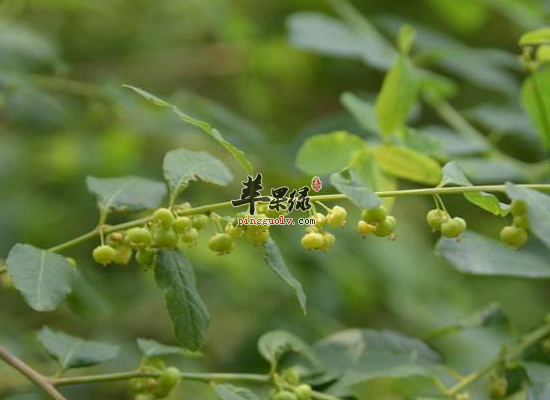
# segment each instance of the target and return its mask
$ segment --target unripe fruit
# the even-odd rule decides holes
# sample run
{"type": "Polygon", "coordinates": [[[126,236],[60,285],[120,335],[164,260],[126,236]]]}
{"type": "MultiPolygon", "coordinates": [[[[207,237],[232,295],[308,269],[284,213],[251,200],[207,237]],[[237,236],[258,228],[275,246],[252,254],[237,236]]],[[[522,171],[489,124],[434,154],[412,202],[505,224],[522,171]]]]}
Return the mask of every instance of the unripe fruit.
{"type": "Polygon", "coordinates": [[[297,400],[297,398],[296,394],[286,390],[281,390],[283,391],[280,391],[273,396],[273,400],[297,400]]]}
{"type": "Polygon", "coordinates": [[[382,223],[384,222],[387,215],[387,211],[385,207],[381,205],[375,208],[369,209],[363,211],[362,214],[361,218],[366,222],[374,224],[378,223],[382,223]]]}
{"type": "Polygon", "coordinates": [[[528,239],[528,235],[525,229],[521,227],[515,226],[506,226],[501,230],[500,235],[501,240],[506,244],[512,247],[517,248],[521,247],[526,243],[528,239]]]}
{"type": "Polygon", "coordinates": [[[129,229],[127,233],[127,237],[130,243],[137,246],[148,246],[152,244],[152,239],[150,231],[147,228],[139,227],[129,229]]]}
{"type": "Polygon", "coordinates": [[[164,370],[158,380],[158,384],[154,392],[156,398],[162,398],[167,397],[170,393],[180,382],[181,378],[181,374],[178,368],[173,367],[169,367],[164,370]]]}
{"type": "Polygon", "coordinates": [[[295,388],[295,392],[297,396],[298,400],[310,400],[312,395],[312,389],[310,385],[306,384],[301,384],[295,388]]]}
{"type": "Polygon", "coordinates": [[[342,227],[346,220],[348,214],[345,208],[339,206],[335,206],[331,210],[326,217],[326,221],[329,226],[333,228],[337,228],[342,227]]]}
{"type": "Polygon", "coordinates": [[[464,233],[465,232],[467,228],[467,224],[465,220],[463,218],[459,217],[455,217],[454,220],[459,224],[460,230],[460,234],[464,233]]]}
{"type": "Polygon", "coordinates": [[[537,61],[542,63],[546,63],[550,61],[550,46],[546,44],[544,44],[539,46],[536,52],[536,57],[537,61]]]}
{"type": "Polygon", "coordinates": [[[309,250],[315,249],[319,249],[323,246],[324,242],[324,237],[322,234],[318,233],[307,233],[302,237],[301,242],[302,247],[309,250]]]}
{"type": "Polygon", "coordinates": [[[225,233],[219,233],[212,236],[209,240],[208,245],[211,250],[220,253],[227,253],[233,249],[233,239],[229,234],[225,233]]]}
{"type": "Polygon", "coordinates": [[[433,209],[428,212],[426,216],[426,221],[428,225],[432,230],[433,231],[439,231],[441,228],[442,223],[446,221],[450,218],[447,212],[444,211],[439,209],[433,209]]]}
{"type": "Polygon", "coordinates": [[[200,230],[204,228],[208,223],[210,219],[209,218],[209,217],[203,214],[201,214],[193,216],[192,221],[192,226],[198,230],[200,230]]]}
{"type": "Polygon", "coordinates": [[[300,375],[298,371],[294,368],[289,368],[282,371],[281,376],[288,384],[293,385],[297,385],[300,381],[300,375]]]}
{"type": "Polygon", "coordinates": [[[191,228],[192,224],[191,223],[191,219],[188,217],[182,216],[184,217],[178,217],[173,221],[172,225],[172,229],[173,229],[175,233],[180,234],[187,230],[191,228]]]}
{"type": "Polygon", "coordinates": [[[530,225],[526,215],[518,215],[513,218],[513,223],[515,226],[523,228],[527,230],[530,228],[530,225]]]}
{"type": "Polygon", "coordinates": [[[113,261],[117,264],[122,265],[127,265],[131,259],[132,255],[132,249],[129,247],[127,247],[123,246],[125,247],[120,247],[116,249],[116,253],[115,257],[113,261]]]}
{"type": "Polygon", "coordinates": [[[265,228],[257,229],[257,227],[250,227],[248,228],[253,228],[248,231],[248,236],[254,245],[261,245],[265,243],[268,239],[270,235],[269,229],[265,228]]]}
{"type": "Polygon", "coordinates": [[[527,209],[526,203],[524,201],[520,200],[513,200],[510,206],[510,213],[514,216],[520,216],[525,214],[527,209]]]}
{"type": "Polygon", "coordinates": [[[456,218],[453,218],[449,220],[442,223],[441,228],[441,232],[444,237],[451,238],[455,238],[459,236],[463,231],[464,225],[461,221],[456,218]]]}
{"type": "Polygon", "coordinates": [[[178,237],[177,237],[176,233],[171,230],[160,229],[154,233],[153,238],[155,245],[159,247],[171,248],[176,246],[178,241],[178,237]]]}
{"type": "Polygon", "coordinates": [[[322,234],[324,239],[324,243],[322,247],[319,249],[325,252],[329,251],[335,243],[336,239],[334,235],[328,232],[325,232],[322,234]]]}
{"type": "Polygon", "coordinates": [[[135,255],[136,260],[140,265],[145,266],[152,266],[154,262],[156,254],[156,251],[152,249],[139,249],[136,253],[136,257],[135,255]]]}
{"type": "Polygon", "coordinates": [[[394,232],[397,225],[397,221],[394,216],[389,215],[387,216],[386,216],[383,222],[378,224],[374,230],[374,234],[379,237],[383,237],[390,236],[394,232]]]}
{"type": "Polygon", "coordinates": [[[230,225],[226,225],[225,231],[234,239],[236,239],[242,237],[246,233],[244,229],[241,227],[230,225]]]}
{"type": "Polygon", "coordinates": [[[305,229],[305,233],[315,233],[319,232],[319,228],[318,230],[317,226],[307,226],[305,229]]]}
{"type": "Polygon", "coordinates": [[[155,211],[153,215],[153,219],[159,221],[165,228],[169,228],[174,220],[174,216],[171,210],[167,208],[160,208],[155,211]]]}
{"type": "Polygon", "coordinates": [[[115,246],[119,244],[124,243],[126,238],[124,234],[120,232],[116,232],[109,234],[106,239],[107,244],[115,246]]]}
{"type": "Polygon", "coordinates": [[[100,245],[94,249],[92,254],[94,261],[105,266],[110,263],[115,259],[116,253],[114,248],[108,245],[100,245]]]}
{"type": "Polygon", "coordinates": [[[327,218],[324,214],[320,213],[316,213],[314,216],[314,218],[316,222],[316,227],[321,228],[325,226],[327,222],[327,218]]]}
{"type": "Polygon", "coordinates": [[[499,377],[495,379],[494,379],[490,386],[490,394],[492,398],[497,399],[501,399],[505,397],[506,395],[508,384],[507,379],[503,377],[499,377]]]}
{"type": "Polygon", "coordinates": [[[364,236],[369,234],[373,233],[376,227],[362,220],[358,221],[358,227],[357,229],[359,234],[364,236]]]}
{"type": "Polygon", "coordinates": [[[183,243],[195,243],[198,237],[198,232],[196,228],[192,228],[187,231],[183,232],[180,237],[183,243]]]}

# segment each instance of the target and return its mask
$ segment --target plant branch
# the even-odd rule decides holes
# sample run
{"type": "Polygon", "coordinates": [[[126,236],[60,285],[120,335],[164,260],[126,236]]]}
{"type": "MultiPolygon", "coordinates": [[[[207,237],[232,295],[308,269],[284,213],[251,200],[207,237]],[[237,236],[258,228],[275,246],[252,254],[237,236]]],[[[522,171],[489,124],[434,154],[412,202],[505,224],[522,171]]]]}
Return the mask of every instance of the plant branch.
{"type": "Polygon", "coordinates": [[[39,387],[52,398],[56,400],[66,400],[64,396],[56,390],[53,384],[46,378],[30,367],[20,359],[13,355],[6,349],[0,345],[0,359],[4,360],[8,364],[25,376],[39,387]]]}

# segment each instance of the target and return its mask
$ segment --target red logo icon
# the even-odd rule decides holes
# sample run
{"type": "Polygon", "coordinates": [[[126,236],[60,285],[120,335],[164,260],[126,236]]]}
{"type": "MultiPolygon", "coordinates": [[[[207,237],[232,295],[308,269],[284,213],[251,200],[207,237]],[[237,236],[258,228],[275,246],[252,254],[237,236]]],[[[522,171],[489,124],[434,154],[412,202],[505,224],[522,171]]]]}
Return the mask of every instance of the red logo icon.
{"type": "Polygon", "coordinates": [[[318,191],[321,190],[322,186],[322,183],[319,177],[315,176],[312,180],[312,184],[311,185],[312,189],[316,192],[320,192],[318,191]]]}

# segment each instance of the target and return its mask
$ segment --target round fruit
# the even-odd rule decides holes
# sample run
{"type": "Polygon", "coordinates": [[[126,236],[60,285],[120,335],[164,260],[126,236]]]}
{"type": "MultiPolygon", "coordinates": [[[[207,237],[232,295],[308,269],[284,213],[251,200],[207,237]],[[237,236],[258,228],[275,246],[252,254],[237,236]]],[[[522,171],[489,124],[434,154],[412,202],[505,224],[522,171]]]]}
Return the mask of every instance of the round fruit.
{"type": "Polygon", "coordinates": [[[175,233],[179,234],[191,228],[192,224],[191,225],[191,220],[189,217],[181,216],[183,217],[178,217],[173,221],[172,225],[172,229],[173,229],[175,233]]]}
{"type": "Polygon", "coordinates": [[[196,228],[192,228],[187,231],[183,232],[180,237],[183,243],[192,243],[196,242],[198,236],[198,232],[196,228]]]}
{"type": "Polygon", "coordinates": [[[444,211],[439,209],[433,209],[428,212],[426,216],[426,221],[429,226],[432,230],[433,231],[439,231],[441,228],[442,223],[446,221],[450,218],[447,212],[444,211]]]}
{"type": "Polygon", "coordinates": [[[397,221],[394,216],[389,215],[387,216],[386,216],[383,222],[378,224],[375,228],[374,233],[375,235],[379,237],[383,237],[390,236],[394,232],[397,225],[397,221]]]}
{"type": "Polygon", "coordinates": [[[206,226],[210,220],[208,216],[203,214],[195,215],[192,219],[192,226],[198,230],[200,230],[206,226]]]}
{"type": "Polygon", "coordinates": [[[261,245],[265,243],[268,239],[270,235],[269,229],[264,228],[258,229],[253,229],[255,228],[248,230],[248,235],[253,244],[257,245],[261,245]]]}
{"type": "Polygon", "coordinates": [[[342,227],[346,220],[347,216],[347,212],[345,208],[339,206],[335,206],[331,210],[326,217],[327,224],[331,227],[336,228],[342,227]]]}
{"type": "Polygon", "coordinates": [[[314,218],[316,222],[316,226],[319,228],[321,228],[325,226],[327,222],[327,218],[324,214],[320,213],[316,213],[314,216],[314,218]]]}
{"type": "Polygon", "coordinates": [[[505,377],[498,377],[491,382],[490,390],[490,394],[492,398],[497,399],[501,399],[505,397],[506,395],[508,383],[505,377]]]}
{"type": "Polygon", "coordinates": [[[530,228],[530,225],[526,215],[518,215],[513,218],[513,224],[516,226],[521,227],[527,230],[530,228]]]}
{"type": "Polygon", "coordinates": [[[528,235],[525,229],[521,227],[515,226],[506,226],[501,230],[500,235],[501,240],[506,244],[515,248],[518,248],[524,245],[528,239],[528,235]]]}
{"type": "Polygon", "coordinates": [[[181,373],[177,368],[173,367],[169,367],[164,370],[158,380],[158,384],[154,392],[156,398],[162,398],[167,397],[174,388],[180,383],[181,377],[181,373]]]}
{"type": "Polygon", "coordinates": [[[283,390],[278,392],[273,396],[273,400],[297,400],[297,398],[296,394],[286,390],[283,390]]]}
{"type": "Polygon", "coordinates": [[[233,239],[229,234],[225,233],[219,233],[212,236],[209,240],[208,245],[211,250],[220,253],[225,253],[231,251],[233,247],[233,239]]]}
{"type": "Polygon", "coordinates": [[[364,210],[362,213],[362,218],[365,222],[374,223],[382,223],[384,222],[387,215],[387,211],[385,207],[381,205],[375,208],[364,210]]]}
{"type": "Polygon", "coordinates": [[[539,46],[536,53],[536,60],[542,63],[545,63],[550,61],[550,46],[546,44],[544,44],[539,46]]]}
{"type": "Polygon", "coordinates": [[[226,225],[226,227],[225,231],[234,239],[236,239],[242,237],[246,233],[244,229],[241,227],[230,225],[226,225]]]}
{"type": "Polygon", "coordinates": [[[520,216],[525,214],[526,212],[527,207],[525,202],[520,200],[513,200],[510,206],[510,211],[513,216],[520,216]]]}
{"type": "Polygon", "coordinates": [[[115,257],[113,261],[117,264],[122,265],[126,265],[130,262],[132,255],[132,249],[129,247],[127,247],[123,246],[125,247],[120,247],[116,249],[116,253],[115,257]]]}
{"type": "Polygon", "coordinates": [[[298,400],[310,400],[312,395],[312,389],[310,385],[306,384],[301,384],[295,388],[295,392],[297,396],[298,400]]]}
{"type": "Polygon", "coordinates": [[[100,245],[94,249],[92,254],[94,261],[105,266],[110,263],[115,259],[116,253],[114,248],[108,245],[100,245]]]}
{"type": "Polygon", "coordinates": [[[320,249],[324,244],[324,237],[322,234],[318,233],[307,233],[302,237],[301,242],[302,247],[309,250],[316,249],[320,249]]]}
{"type": "Polygon", "coordinates": [[[178,237],[177,237],[176,233],[170,230],[159,229],[161,230],[156,231],[153,236],[154,242],[158,247],[162,247],[171,248],[176,246],[178,241],[178,237]]]}
{"type": "Polygon", "coordinates": [[[464,233],[465,232],[467,228],[467,224],[465,220],[463,218],[459,217],[455,217],[454,220],[459,224],[460,228],[460,234],[464,233]]]}
{"type": "Polygon", "coordinates": [[[139,249],[136,253],[136,260],[140,265],[145,266],[151,266],[154,262],[155,257],[156,255],[156,251],[152,249],[139,249]]]}
{"type": "Polygon", "coordinates": [[[376,227],[362,220],[361,220],[359,221],[358,222],[358,227],[357,229],[359,234],[363,235],[367,235],[374,232],[374,231],[376,227]]]}
{"type": "Polygon", "coordinates": [[[457,218],[452,218],[442,223],[441,228],[441,232],[444,237],[451,238],[455,238],[459,236],[463,232],[462,227],[463,229],[463,225],[462,222],[457,220],[457,218]]]}
{"type": "Polygon", "coordinates": [[[174,216],[171,210],[167,208],[160,208],[155,211],[152,218],[160,222],[163,226],[167,228],[171,226],[173,221],[174,221],[174,216]]]}
{"type": "Polygon", "coordinates": [[[137,228],[132,228],[127,232],[127,236],[130,243],[139,246],[148,246],[152,243],[152,239],[150,231],[146,228],[140,227],[135,227],[137,228]]]}
{"type": "Polygon", "coordinates": [[[282,377],[288,384],[293,385],[297,385],[300,381],[300,375],[296,369],[294,368],[289,368],[284,370],[283,370],[281,375],[282,377]]]}
{"type": "Polygon", "coordinates": [[[334,244],[336,240],[335,236],[328,232],[324,232],[326,233],[323,233],[324,243],[320,250],[326,252],[330,250],[334,244]]]}

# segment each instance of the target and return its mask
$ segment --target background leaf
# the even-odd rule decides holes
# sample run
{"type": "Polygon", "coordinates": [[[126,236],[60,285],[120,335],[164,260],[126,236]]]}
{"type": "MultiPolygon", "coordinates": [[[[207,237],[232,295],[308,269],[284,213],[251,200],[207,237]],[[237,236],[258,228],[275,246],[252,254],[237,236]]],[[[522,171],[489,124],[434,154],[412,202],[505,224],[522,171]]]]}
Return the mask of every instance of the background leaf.
{"type": "Polygon", "coordinates": [[[75,277],[74,272],[66,258],[58,254],[26,244],[17,244],[11,250],[6,261],[7,270],[15,286],[22,294],[29,306],[38,311],[54,311],[72,290],[71,286],[75,277]]]}
{"type": "Polygon", "coordinates": [[[529,390],[529,399],[534,400],[544,400],[549,398],[550,394],[550,366],[542,363],[529,361],[524,361],[520,364],[524,367],[531,384],[529,390]]]}
{"type": "Polygon", "coordinates": [[[421,183],[432,185],[439,183],[441,178],[441,168],[437,162],[430,157],[408,148],[385,145],[373,148],[373,154],[376,160],[386,171],[399,178],[421,183]]]}
{"type": "Polygon", "coordinates": [[[188,260],[179,249],[175,250],[160,249],[155,269],[155,279],[157,284],[164,292],[167,309],[173,324],[176,337],[183,346],[193,351],[199,349],[204,343],[210,320],[210,317],[205,305],[197,292],[195,276],[192,266],[188,260]]]}
{"type": "Polygon", "coordinates": [[[234,386],[229,384],[214,384],[213,387],[216,394],[220,400],[259,400],[259,398],[251,391],[245,388],[239,387],[234,386]]]}
{"type": "Polygon", "coordinates": [[[87,367],[111,360],[117,357],[119,351],[119,347],[103,343],[83,339],[72,336],[62,332],[56,332],[45,326],[38,332],[37,337],[39,341],[44,347],[50,356],[59,362],[61,368],[64,370],[71,368],[87,367]]]}
{"type": "Polygon", "coordinates": [[[266,332],[260,338],[258,342],[258,349],[260,353],[271,365],[272,371],[276,370],[279,360],[285,353],[292,352],[299,353],[306,358],[315,363],[318,363],[317,358],[307,343],[297,336],[289,332],[280,330],[266,332]]]}
{"type": "Polygon", "coordinates": [[[363,128],[369,132],[378,134],[379,129],[376,117],[375,105],[368,101],[357,96],[350,92],[345,92],[339,97],[342,104],[346,109],[357,121],[363,128]]]}
{"type": "Polygon", "coordinates": [[[534,73],[525,80],[521,90],[521,100],[524,108],[530,116],[537,130],[542,141],[548,150],[550,147],[550,68],[544,67],[534,73]]]}
{"type": "Polygon", "coordinates": [[[142,178],[131,176],[115,178],[100,178],[89,176],[86,179],[88,190],[96,196],[99,209],[104,212],[123,211],[135,212],[159,207],[166,195],[166,187],[164,183],[142,178]]]}
{"type": "Polygon", "coordinates": [[[166,345],[155,340],[142,338],[137,338],[137,343],[139,348],[145,357],[161,357],[171,355],[199,356],[199,354],[190,352],[180,347],[176,346],[166,345]]]}

